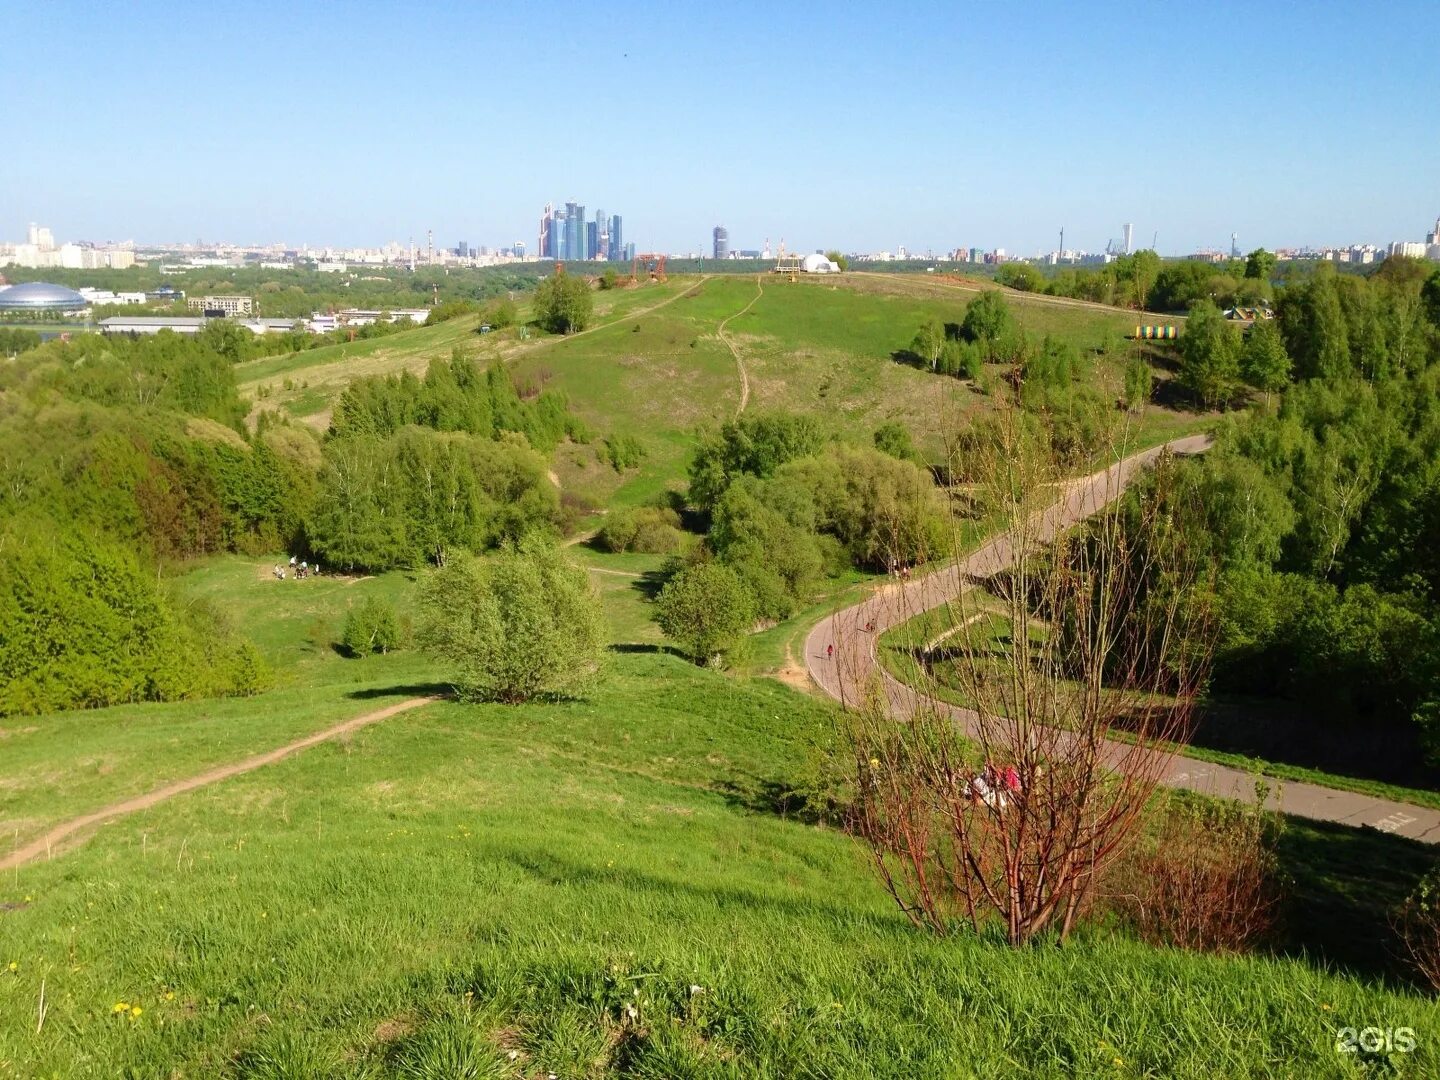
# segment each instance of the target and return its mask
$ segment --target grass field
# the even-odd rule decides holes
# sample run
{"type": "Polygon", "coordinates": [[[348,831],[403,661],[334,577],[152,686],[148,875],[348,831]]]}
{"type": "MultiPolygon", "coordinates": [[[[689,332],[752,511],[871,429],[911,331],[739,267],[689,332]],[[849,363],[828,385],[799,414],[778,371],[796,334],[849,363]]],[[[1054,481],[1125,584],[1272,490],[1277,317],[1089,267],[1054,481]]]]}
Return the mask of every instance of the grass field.
{"type": "MultiPolygon", "coordinates": [[[[1359,1076],[1333,1046],[1338,1026],[1414,1026],[1422,1044],[1399,1073],[1418,1076],[1434,1065],[1435,1004],[1380,980],[1374,969],[1325,970],[1301,958],[1216,959],[1150,949],[1097,929],[1069,947],[1015,951],[965,933],[941,942],[911,929],[878,888],[853,844],[835,831],[773,812],[806,779],[829,730],[828,709],[770,682],[730,680],[661,653],[616,653],[608,679],[589,701],[522,708],[439,704],[114,824],[80,849],[0,880],[1,973],[0,1075],[236,1077],[359,1076],[889,1076],[960,1075],[1359,1076]],[[36,1033],[42,980],[46,1021],[36,1033]]],[[[1374,933],[1372,903],[1409,849],[1376,837],[1338,863],[1328,837],[1294,840],[1331,924],[1374,933]],[[1390,869],[1362,873],[1362,865],[1383,855],[1390,869]]]]}
{"type": "MultiPolygon", "coordinates": [[[[805,797],[827,768],[834,729],[831,707],[774,682],[703,671],[658,648],[644,603],[658,556],[610,555],[577,547],[602,593],[616,643],[602,684],[588,700],[510,707],[442,703],[413,711],[264,768],[115,821],[75,848],[0,877],[0,1076],[332,1077],[573,1076],[892,1076],[959,1075],[1361,1076],[1360,1063],[1333,1050],[1341,1026],[1415,1027],[1421,1048],[1393,1061],[1398,1075],[1423,1075],[1435,1065],[1436,1005],[1396,983],[1385,914],[1431,861],[1427,849],[1389,837],[1297,823],[1283,841],[1295,900],[1273,955],[1228,960],[1146,949],[1117,931],[1089,929],[1073,945],[1016,951],[964,932],[942,942],[912,929],[879,888],[854,842],[804,812],[805,797]]],[[[198,565],[179,586],[220,603],[276,666],[280,687],[252,700],[138,706],[46,717],[6,737],[2,817],[23,840],[47,824],[435,686],[444,674],[411,652],[351,661],[329,647],[348,605],[369,591],[407,607],[407,576],[274,582],[265,561],[229,557],[198,565]]],[[[757,668],[767,668],[828,607],[872,584],[857,577],[825,602],[756,638],[757,668]]]]}
{"type": "MultiPolygon", "coordinates": [[[[925,451],[938,458],[950,433],[990,400],[960,381],[928,374],[896,361],[926,318],[958,323],[976,291],[922,278],[864,274],[789,282],[766,276],[679,277],[638,289],[596,293],[596,326],[566,339],[539,334],[520,342],[517,329],[479,336],[472,316],[387,337],[241,364],[242,390],[261,408],[278,408],[323,427],[335,398],[355,376],[422,370],[457,346],[475,357],[506,360],[522,382],[561,389],[596,432],[628,434],[640,440],[647,453],[640,467],[621,475],[600,462],[594,446],[566,445],[556,455],[555,469],[566,489],[593,505],[638,505],[681,483],[697,428],[732,418],[744,397],[748,409],[779,407],[820,414],[845,436],[867,439],[879,424],[895,419],[912,428],[925,451]]],[[[1124,311],[1006,292],[1018,321],[1029,334],[1061,336],[1092,357],[1089,377],[1108,396],[1118,396],[1122,367],[1132,348],[1121,341],[1136,319],[1124,311]]],[[[1194,424],[1195,415],[1156,405],[1141,420],[1142,436],[1158,438],[1194,424]]],[[[1162,388],[1170,377],[1160,353],[1149,347],[1162,388]]]]}

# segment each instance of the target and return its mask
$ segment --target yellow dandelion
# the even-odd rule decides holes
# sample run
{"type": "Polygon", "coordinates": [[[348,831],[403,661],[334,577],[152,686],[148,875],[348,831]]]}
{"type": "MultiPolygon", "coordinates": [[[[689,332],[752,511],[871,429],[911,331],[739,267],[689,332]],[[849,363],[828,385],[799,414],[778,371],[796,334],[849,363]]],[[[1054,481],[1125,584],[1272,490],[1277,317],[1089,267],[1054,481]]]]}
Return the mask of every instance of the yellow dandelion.
{"type": "Polygon", "coordinates": [[[18,971],[19,966],[18,962],[11,960],[8,965],[8,969],[10,972],[14,972],[18,971]]]}
{"type": "Polygon", "coordinates": [[[1321,1003],[1322,1010],[1329,1011],[1333,1008],[1329,1003],[1321,1003]]]}
{"type": "Polygon", "coordinates": [[[1124,1062],[1122,1058],[1117,1057],[1112,1060],[1114,1065],[1116,1068],[1124,1066],[1124,1062]]]}
{"type": "Polygon", "coordinates": [[[142,1007],[138,1005],[133,1005],[130,1010],[130,1015],[132,1018],[137,1018],[141,1015],[143,1011],[142,1007]]]}
{"type": "Polygon", "coordinates": [[[128,1003],[124,1001],[119,1001],[112,1007],[112,1013],[118,1014],[127,1011],[129,1007],[128,1003]]]}
{"type": "Polygon", "coordinates": [[[167,991],[164,996],[165,1001],[173,1001],[175,996],[173,991],[167,991]]]}

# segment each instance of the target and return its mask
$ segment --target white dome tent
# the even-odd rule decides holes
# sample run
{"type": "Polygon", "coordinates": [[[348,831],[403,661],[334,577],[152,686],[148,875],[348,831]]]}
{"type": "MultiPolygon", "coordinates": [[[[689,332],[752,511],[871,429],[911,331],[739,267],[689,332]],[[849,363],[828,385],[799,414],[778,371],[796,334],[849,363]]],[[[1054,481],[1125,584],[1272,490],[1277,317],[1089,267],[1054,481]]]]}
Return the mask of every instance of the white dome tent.
{"type": "Polygon", "coordinates": [[[816,253],[805,256],[802,261],[801,270],[806,273],[840,273],[840,267],[824,255],[816,253]]]}

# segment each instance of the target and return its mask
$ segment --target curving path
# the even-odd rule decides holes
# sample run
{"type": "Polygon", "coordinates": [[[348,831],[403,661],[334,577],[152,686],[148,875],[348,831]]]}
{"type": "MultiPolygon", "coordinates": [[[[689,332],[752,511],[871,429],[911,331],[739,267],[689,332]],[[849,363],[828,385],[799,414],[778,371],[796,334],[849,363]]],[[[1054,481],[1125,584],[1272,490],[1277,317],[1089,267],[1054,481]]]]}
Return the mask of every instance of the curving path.
{"type": "Polygon", "coordinates": [[[176,796],[265,766],[321,742],[389,718],[403,712],[441,700],[433,695],[409,699],[353,718],[280,747],[226,766],[221,766],[59,824],[31,842],[0,857],[0,871],[9,870],[41,857],[52,854],[55,848],[74,834],[91,826],[107,824],[114,819],[149,808],[176,796]]]}
{"type": "MultiPolygon", "coordinates": [[[[843,704],[860,701],[864,687],[878,677],[892,713],[903,716],[920,704],[919,694],[887,673],[876,657],[876,643],[883,632],[923,612],[953,600],[970,587],[969,579],[989,575],[1008,566],[1013,555],[1004,537],[992,540],[952,566],[905,583],[887,585],[862,603],[843,609],[815,626],[804,641],[805,665],[814,683],[843,704]],[[873,622],[873,634],[863,629],[873,622]]],[[[1285,813],[1316,820],[1371,827],[1431,844],[1440,844],[1440,811],[1358,793],[1291,781],[1272,781],[1271,806],[1285,813]]],[[[1064,498],[1043,514],[1043,529],[1049,536],[1089,516],[1117,498],[1134,475],[1167,448],[1178,454],[1196,454],[1209,448],[1209,436],[1190,436],[1132,455],[1109,468],[1069,484],[1064,498]]],[[[1255,777],[1251,772],[1188,758],[1180,754],[1155,751],[1163,759],[1162,784],[1218,797],[1253,798],[1255,777]]],[[[976,718],[974,711],[957,706],[946,706],[958,723],[968,731],[976,718]]]]}
{"type": "Polygon", "coordinates": [[[732,354],[736,362],[741,381],[741,394],[736,413],[737,417],[747,408],[750,391],[748,373],[738,348],[726,332],[726,328],[730,322],[748,312],[763,295],[763,282],[762,275],[756,274],[757,294],[746,306],[718,323],[717,334],[732,354]]]}

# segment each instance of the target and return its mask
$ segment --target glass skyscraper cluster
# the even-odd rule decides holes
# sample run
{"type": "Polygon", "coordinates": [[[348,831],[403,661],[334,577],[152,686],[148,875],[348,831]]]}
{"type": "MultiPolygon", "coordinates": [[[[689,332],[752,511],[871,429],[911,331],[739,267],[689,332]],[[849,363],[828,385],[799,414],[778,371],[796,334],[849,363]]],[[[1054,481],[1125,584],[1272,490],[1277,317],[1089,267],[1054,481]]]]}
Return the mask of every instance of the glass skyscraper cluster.
{"type": "Polygon", "coordinates": [[[586,206],[569,201],[562,206],[545,205],[540,224],[538,252],[540,258],[575,261],[605,260],[618,262],[633,259],[635,247],[624,242],[621,215],[607,215],[604,210],[598,210],[593,220],[587,220],[586,206]]]}

